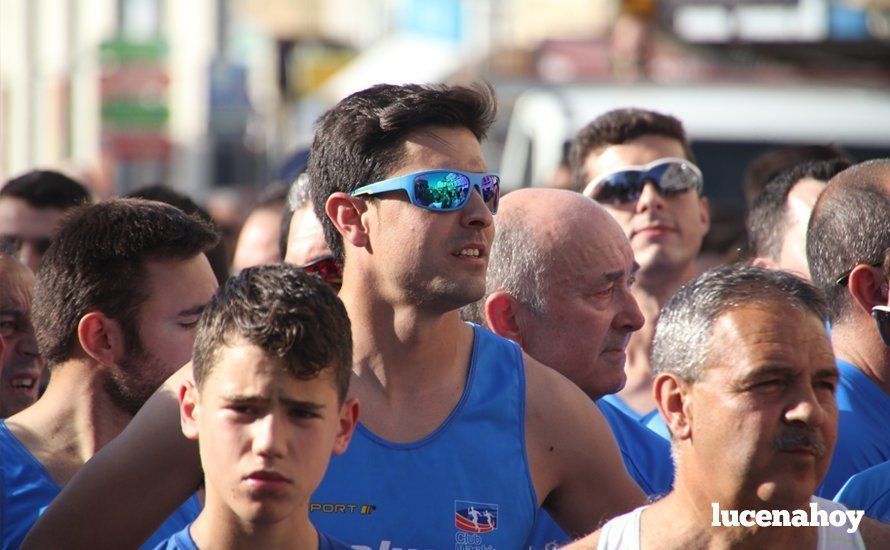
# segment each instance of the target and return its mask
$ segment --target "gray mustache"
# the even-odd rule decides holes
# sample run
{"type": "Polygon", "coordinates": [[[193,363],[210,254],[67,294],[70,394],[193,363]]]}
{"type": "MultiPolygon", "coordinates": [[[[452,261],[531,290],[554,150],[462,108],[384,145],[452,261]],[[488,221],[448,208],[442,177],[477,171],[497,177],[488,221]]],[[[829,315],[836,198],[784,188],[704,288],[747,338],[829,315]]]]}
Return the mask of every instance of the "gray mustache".
{"type": "Polygon", "coordinates": [[[817,457],[823,457],[828,451],[827,447],[820,436],[813,430],[808,428],[788,428],[776,436],[773,441],[773,448],[777,451],[790,451],[804,449],[811,449],[817,457]]]}

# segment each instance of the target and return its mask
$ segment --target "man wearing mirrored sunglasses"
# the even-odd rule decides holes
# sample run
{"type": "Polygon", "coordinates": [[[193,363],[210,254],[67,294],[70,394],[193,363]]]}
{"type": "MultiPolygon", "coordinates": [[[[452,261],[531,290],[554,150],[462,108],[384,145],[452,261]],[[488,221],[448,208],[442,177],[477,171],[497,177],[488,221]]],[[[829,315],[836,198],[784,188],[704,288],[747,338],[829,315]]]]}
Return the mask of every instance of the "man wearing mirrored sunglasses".
{"type": "Polygon", "coordinates": [[[654,410],[650,357],[655,325],[661,308],[677,289],[695,276],[695,260],[709,226],[708,202],[702,195],[702,174],[695,164],[682,124],[674,117],[640,109],[617,109],[599,116],[580,131],[573,141],[570,158],[576,189],[600,202],[619,223],[630,240],[635,257],[640,266],[633,292],[646,320],[644,327],[632,336],[627,349],[627,383],[622,391],[607,399],[633,417],[642,420],[654,410]]]}
{"type": "Polygon", "coordinates": [[[822,486],[817,494],[831,498],[853,474],[890,459],[890,349],[885,345],[872,314],[876,306],[885,306],[888,302],[888,280],[882,268],[885,252],[890,245],[890,159],[879,159],[861,163],[843,171],[831,179],[815,205],[807,231],[807,257],[813,282],[825,294],[829,309],[833,347],[841,377],[837,392],[837,400],[840,413],[838,440],[829,471],[822,486]]]}
{"type": "MultiPolygon", "coordinates": [[[[641,504],[645,497],[625,470],[600,412],[583,392],[553,370],[524,355],[517,345],[478,326],[460,322],[458,308],[482,298],[499,189],[496,175],[490,173],[479,145],[495,116],[495,101],[490,87],[406,86],[380,85],[349,96],[320,118],[307,169],[316,214],[322,222],[329,247],[345,271],[340,294],[351,320],[354,346],[353,378],[349,396],[360,399],[363,415],[347,452],[331,462],[327,475],[309,505],[312,524],[356,548],[521,547],[530,533],[538,508],[543,504],[559,524],[572,534],[590,531],[603,520],[641,504]]],[[[55,508],[50,508],[30,535],[32,547],[50,547],[75,540],[84,546],[129,547],[143,533],[201,481],[196,449],[183,440],[175,418],[175,391],[185,375],[179,373],[143,409],[133,428],[110,452],[95,458],[55,508]],[[109,526],[100,533],[84,533],[76,527],[88,521],[109,526]],[[134,470],[146,473],[143,484],[125,475],[134,470]],[[146,472],[165,472],[162,488],[146,472]],[[137,505],[141,514],[125,513],[137,505]]]]}

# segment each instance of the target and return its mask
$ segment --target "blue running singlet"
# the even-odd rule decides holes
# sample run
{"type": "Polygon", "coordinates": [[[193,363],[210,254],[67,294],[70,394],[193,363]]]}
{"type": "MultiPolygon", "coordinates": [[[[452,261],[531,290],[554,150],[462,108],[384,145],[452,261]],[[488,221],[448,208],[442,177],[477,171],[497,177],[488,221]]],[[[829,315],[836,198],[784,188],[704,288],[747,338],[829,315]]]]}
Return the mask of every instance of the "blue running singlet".
{"type": "MultiPolygon", "coordinates": [[[[191,523],[185,527],[157,545],[153,550],[199,550],[190,533],[191,523]]],[[[351,550],[349,546],[322,533],[318,531],[318,550],[351,550]]]]}
{"type": "MultiPolygon", "coordinates": [[[[4,421],[0,420],[0,494],[0,541],[4,550],[18,548],[30,529],[61,489],[45,468],[9,430],[4,421]]],[[[193,495],[160,527],[141,548],[152,549],[159,543],[194,520],[200,512],[201,505],[197,495],[193,495]]]]}
{"type": "Polygon", "coordinates": [[[396,443],[381,439],[359,422],[347,452],[333,458],[324,480],[310,501],[310,519],[317,528],[342,540],[357,550],[403,549],[510,550],[520,548],[530,533],[538,506],[527,459],[525,436],[525,367],[520,348],[514,343],[473,324],[474,336],[472,355],[465,389],[458,403],[447,419],[432,433],[420,440],[409,443],[396,443]]]}
{"type": "Polygon", "coordinates": [[[853,476],[842,488],[833,500],[843,504],[849,509],[864,510],[866,516],[890,525],[890,461],[888,461],[863,471],[853,476]]]}

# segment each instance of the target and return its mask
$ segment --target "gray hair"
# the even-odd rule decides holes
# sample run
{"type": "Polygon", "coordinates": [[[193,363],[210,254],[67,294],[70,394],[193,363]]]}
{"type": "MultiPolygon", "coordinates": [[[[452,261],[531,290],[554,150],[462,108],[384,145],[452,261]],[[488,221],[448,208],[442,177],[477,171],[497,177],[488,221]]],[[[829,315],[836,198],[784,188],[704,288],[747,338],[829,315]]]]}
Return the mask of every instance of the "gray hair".
{"type": "Polygon", "coordinates": [[[652,365],[654,374],[671,373],[688,383],[693,383],[699,380],[703,373],[705,364],[711,356],[713,327],[718,318],[729,311],[752,303],[774,302],[812,313],[824,322],[827,317],[826,304],[819,291],[806,281],[785,271],[765,269],[748,265],[739,264],[712,269],[681,287],[662,309],[657,325],[653,348],[652,365]]]}
{"type": "Polygon", "coordinates": [[[525,221],[525,211],[520,207],[515,207],[511,211],[501,213],[496,219],[496,237],[491,248],[486,279],[486,292],[483,298],[461,309],[462,319],[485,326],[484,302],[494,291],[506,291],[536,315],[540,315],[546,312],[546,302],[544,296],[548,256],[541,248],[531,228],[525,221]]]}

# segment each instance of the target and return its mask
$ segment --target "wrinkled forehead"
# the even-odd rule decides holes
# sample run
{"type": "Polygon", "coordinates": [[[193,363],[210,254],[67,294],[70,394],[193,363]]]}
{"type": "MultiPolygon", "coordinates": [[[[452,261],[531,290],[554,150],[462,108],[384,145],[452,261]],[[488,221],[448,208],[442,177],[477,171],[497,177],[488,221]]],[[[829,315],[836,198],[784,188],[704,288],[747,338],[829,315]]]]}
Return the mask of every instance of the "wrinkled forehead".
{"type": "Polygon", "coordinates": [[[613,278],[619,273],[629,276],[635,272],[635,264],[633,252],[628,239],[617,223],[610,218],[607,223],[597,223],[591,220],[585,223],[563,223],[556,235],[543,245],[549,248],[553,260],[555,274],[564,283],[575,283],[587,286],[600,279],[613,278]]]}
{"type": "Polygon", "coordinates": [[[715,319],[708,343],[709,352],[704,374],[715,373],[724,370],[727,376],[734,379],[743,379],[764,370],[786,368],[801,374],[811,374],[818,370],[836,370],[833,351],[823,322],[816,314],[789,301],[783,302],[776,299],[760,302],[753,302],[725,310],[715,319]],[[732,349],[732,353],[724,352],[732,349]]]}

